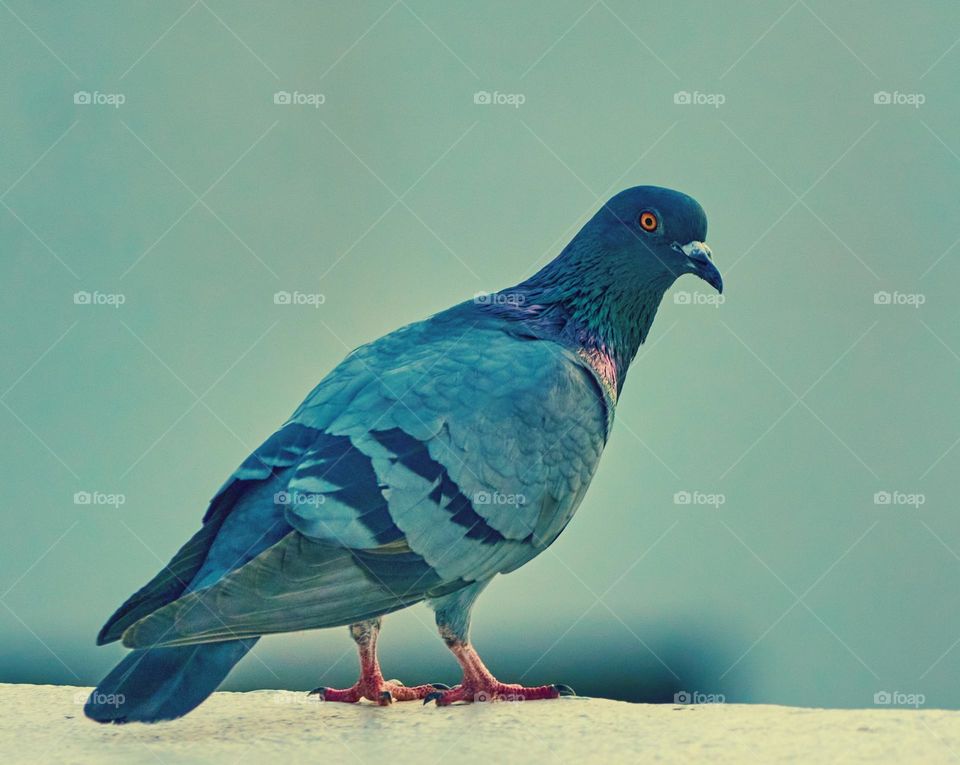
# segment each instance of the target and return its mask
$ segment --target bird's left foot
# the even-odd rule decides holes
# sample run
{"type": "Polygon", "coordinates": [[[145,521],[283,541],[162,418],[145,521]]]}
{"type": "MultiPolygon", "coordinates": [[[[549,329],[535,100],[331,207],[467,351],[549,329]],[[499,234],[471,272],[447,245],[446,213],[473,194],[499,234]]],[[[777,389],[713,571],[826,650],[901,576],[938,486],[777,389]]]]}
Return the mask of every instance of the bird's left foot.
{"type": "Polygon", "coordinates": [[[423,698],[424,705],[434,700],[438,706],[444,706],[459,702],[467,703],[501,701],[527,701],[559,698],[563,696],[576,696],[575,692],[569,686],[558,684],[530,687],[514,684],[505,684],[495,680],[459,685],[452,689],[428,693],[423,698]]]}
{"type": "Polygon", "coordinates": [[[332,702],[355,703],[364,698],[385,707],[395,701],[406,701],[422,699],[432,693],[448,691],[448,686],[441,684],[434,684],[406,687],[398,680],[367,680],[361,679],[354,686],[344,689],[336,689],[324,687],[318,687],[309,692],[309,696],[318,695],[322,701],[332,702]]]}

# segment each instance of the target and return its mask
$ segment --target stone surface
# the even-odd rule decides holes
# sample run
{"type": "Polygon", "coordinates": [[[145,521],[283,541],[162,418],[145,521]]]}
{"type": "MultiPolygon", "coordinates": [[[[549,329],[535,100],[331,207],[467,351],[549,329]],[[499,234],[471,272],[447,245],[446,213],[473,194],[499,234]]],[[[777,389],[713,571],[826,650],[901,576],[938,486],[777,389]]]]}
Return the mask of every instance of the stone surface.
{"type": "Polygon", "coordinates": [[[272,691],[217,693],[185,719],[153,725],[99,725],[82,717],[82,702],[90,689],[50,686],[0,685],[3,713],[0,719],[0,753],[6,763],[154,763],[158,765],[209,763],[264,765],[271,763],[360,763],[432,765],[446,761],[461,764],[506,762],[523,759],[524,763],[757,762],[871,762],[955,762],[960,760],[960,711],[908,709],[828,710],[755,705],[713,705],[683,706],[630,704],[600,699],[574,698],[545,701],[437,707],[411,702],[385,707],[323,703],[298,692],[272,691]]]}

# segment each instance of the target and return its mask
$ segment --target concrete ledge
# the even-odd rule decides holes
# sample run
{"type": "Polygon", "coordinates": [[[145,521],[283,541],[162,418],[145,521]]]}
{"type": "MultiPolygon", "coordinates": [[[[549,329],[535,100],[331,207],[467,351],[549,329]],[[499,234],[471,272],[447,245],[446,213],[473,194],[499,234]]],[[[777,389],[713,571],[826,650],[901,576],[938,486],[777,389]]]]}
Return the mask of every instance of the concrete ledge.
{"type": "Polygon", "coordinates": [[[262,765],[269,763],[360,763],[433,765],[448,760],[459,764],[522,761],[526,763],[640,762],[844,762],[955,762],[960,760],[960,711],[899,709],[829,710],[753,705],[709,705],[693,706],[643,705],[584,698],[447,707],[406,703],[382,709],[371,705],[324,704],[297,692],[273,691],[215,694],[197,710],[179,721],[150,725],[103,726],[83,718],[81,706],[89,688],[0,684],[0,749],[7,762],[120,763],[212,763],[262,765]]]}

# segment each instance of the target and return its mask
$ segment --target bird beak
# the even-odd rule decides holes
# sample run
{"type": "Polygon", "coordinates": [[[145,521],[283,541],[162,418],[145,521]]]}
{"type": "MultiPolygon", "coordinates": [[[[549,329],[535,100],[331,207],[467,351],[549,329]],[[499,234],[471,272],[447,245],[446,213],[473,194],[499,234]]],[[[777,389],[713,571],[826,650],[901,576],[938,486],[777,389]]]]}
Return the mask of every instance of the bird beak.
{"type": "Polygon", "coordinates": [[[712,251],[705,243],[698,241],[691,241],[684,245],[675,244],[674,248],[686,256],[689,272],[698,276],[716,289],[718,293],[723,294],[723,281],[720,273],[712,261],[712,251]]]}

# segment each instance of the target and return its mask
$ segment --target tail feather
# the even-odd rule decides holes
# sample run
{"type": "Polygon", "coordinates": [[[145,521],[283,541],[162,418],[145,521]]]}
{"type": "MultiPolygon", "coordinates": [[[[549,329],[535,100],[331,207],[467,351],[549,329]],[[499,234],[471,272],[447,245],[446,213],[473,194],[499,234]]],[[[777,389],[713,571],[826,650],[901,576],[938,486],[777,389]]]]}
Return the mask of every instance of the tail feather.
{"type": "Polygon", "coordinates": [[[178,718],[191,711],[209,696],[225,678],[234,665],[253,647],[257,639],[248,639],[166,648],[151,648],[132,651],[106,676],[91,694],[83,710],[89,718],[102,723],[153,722],[178,718]]]}

